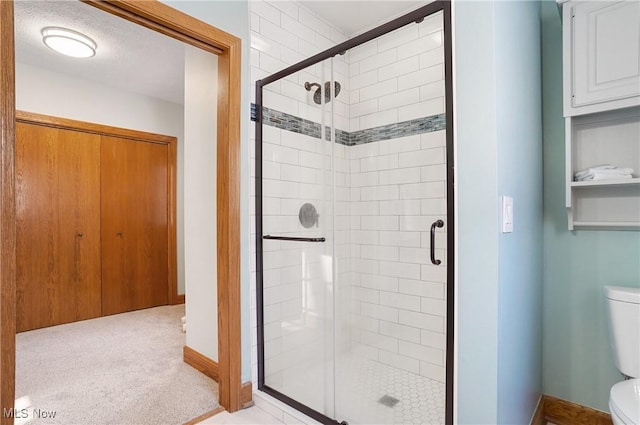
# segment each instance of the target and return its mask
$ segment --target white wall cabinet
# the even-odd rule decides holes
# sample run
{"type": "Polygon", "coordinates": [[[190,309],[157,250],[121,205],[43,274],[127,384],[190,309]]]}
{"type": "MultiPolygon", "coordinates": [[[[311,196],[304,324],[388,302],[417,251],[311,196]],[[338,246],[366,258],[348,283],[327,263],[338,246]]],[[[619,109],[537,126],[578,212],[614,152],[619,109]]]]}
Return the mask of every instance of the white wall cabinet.
{"type": "Polygon", "coordinates": [[[640,229],[640,1],[562,1],[563,30],[564,113],[566,121],[566,201],[569,229],[640,229]],[[634,169],[631,179],[574,182],[575,172],[604,164],[634,169]]]}
{"type": "Polygon", "coordinates": [[[564,70],[564,115],[570,116],[635,106],[640,105],[640,0],[614,2],[608,1],[598,1],[566,2],[563,6],[564,70]]]}

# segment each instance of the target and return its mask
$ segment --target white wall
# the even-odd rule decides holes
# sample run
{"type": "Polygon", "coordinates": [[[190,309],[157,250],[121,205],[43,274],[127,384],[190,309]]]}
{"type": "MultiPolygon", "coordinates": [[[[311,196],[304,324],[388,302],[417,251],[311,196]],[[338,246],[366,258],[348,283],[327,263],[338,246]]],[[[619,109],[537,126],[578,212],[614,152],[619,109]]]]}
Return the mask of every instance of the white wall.
{"type": "Polygon", "coordinates": [[[184,158],[186,166],[184,171],[185,257],[185,274],[187,330],[186,345],[213,360],[218,361],[217,273],[216,190],[217,175],[216,158],[217,80],[211,76],[217,75],[218,60],[216,56],[191,46],[185,46],[185,97],[184,116],[185,128],[184,158]]]}
{"type": "Polygon", "coordinates": [[[174,136],[181,138],[183,131],[183,122],[182,105],[130,92],[123,91],[109,86],[16,62],[16,109],[26,111],[113,126],[174,136]]]}
{"type": "MultiPolygon", "coordinates": [[[[16,62],[16,109],[36,113],[130,129],[174,136],[178,138],[178,178],[177,199],[181,200],[181,173],[183,168],[180,154],[184,127],[182,105],[114,88],[109,86],[16,62]]],[[[180,225],[181,217],[180,213],[182,205],[178,201],[177,251],[178,293],[184,293],[184,259],[182,250],[184,235],[180,225]]]]}
{"type": "Polygon", "coordinates": [[[240,117],[241,123],[241,168],[240,195],[241,209],[240,244],[241,248],[240,259],[242,330],[242,381],[247,383],[251,378],[251,333],[250,322],[255,323],[250,317],[250,276],[251,262],[249,232],[249,188],[250,172],[249,147],[247,141],[249,139],[250,111],[249,49],[249,13],[247,0],[235,0],[227,1],[223,0],[209,1],[177,0],[160,0],[170,6],[237,37],[242,40],[241,103],[240,117]]]}
{"type": "Polygon", "coordinates": [[[350,90],[350,132],[444,113],[444,73],[443,18],[440,12],[424,19],[421,23],[408,25],[356,47],[348,51],[350,90]]]}

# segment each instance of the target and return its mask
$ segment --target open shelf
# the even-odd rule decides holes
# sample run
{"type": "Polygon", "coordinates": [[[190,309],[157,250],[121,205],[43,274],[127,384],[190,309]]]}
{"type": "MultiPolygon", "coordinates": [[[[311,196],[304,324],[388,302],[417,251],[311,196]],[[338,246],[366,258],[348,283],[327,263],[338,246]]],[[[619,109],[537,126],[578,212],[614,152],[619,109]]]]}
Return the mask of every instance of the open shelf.
{"type": "Polygon", "coordinates": [[[572,182],[570,186],[574,188],[591,187],[616,186],[625,185],[640,185],[640,178],[633,178],[629,179],[616,179],[606,180],[586,181],[572,182]]]}
{"type": "Polygon", "coordinates": [[[613,222],[585,221],[574,221],[573,224],[576,227],[585,227],[604,228],[608,227],[617,228],[640,228],[640,222],[625,222],[617,221],[613,222]]]}
{"type": "Polygon", "coordinates": [[[566,161],[566,203],[569,228],[613,230],[640,230],[640,178],[637,174],[640,170],[640,106],[571,117],[566,117],[566,161]],[[576,172],[594,167],[600,164],[609,164],[634,170],[633,178],[623,179],[573,181],[576,172]]]}

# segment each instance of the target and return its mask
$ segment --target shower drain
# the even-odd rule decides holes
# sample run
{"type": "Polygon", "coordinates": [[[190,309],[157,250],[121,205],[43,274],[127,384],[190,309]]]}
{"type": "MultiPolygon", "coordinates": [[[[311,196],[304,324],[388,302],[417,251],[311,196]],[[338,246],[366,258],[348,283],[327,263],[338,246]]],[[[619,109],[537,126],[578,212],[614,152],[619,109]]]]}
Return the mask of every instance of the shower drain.
{"type": "Polygon", "coordinates": [[[384,395],[377,401],[380,403],[388,407],[394,407],[400,400],[396,398],[389,395],[384,395]]]}

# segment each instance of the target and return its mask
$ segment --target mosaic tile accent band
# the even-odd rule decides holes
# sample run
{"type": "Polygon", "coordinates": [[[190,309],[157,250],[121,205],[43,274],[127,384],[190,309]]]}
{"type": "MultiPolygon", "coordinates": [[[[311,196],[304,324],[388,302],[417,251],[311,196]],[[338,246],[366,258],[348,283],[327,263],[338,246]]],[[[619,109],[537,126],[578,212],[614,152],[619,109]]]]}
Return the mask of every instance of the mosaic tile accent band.
{"type": "MultiPolygon", "coordinates": [[[[437,131],[446,129],[446,114],[440,114],[411,120],[352,132],[336,129],[336,142],[348,146],[352,146],[396,138],[437,131]]],[[[271,126],[320,139],[321,124],[269,108],[263,106],[263,122],[271,126]]],[[[256,105],[251,103],[251,120],[256,122],[256,105]]],[[[325,139],[330,139],[330,127],[326,127],[325,139]]]]}

